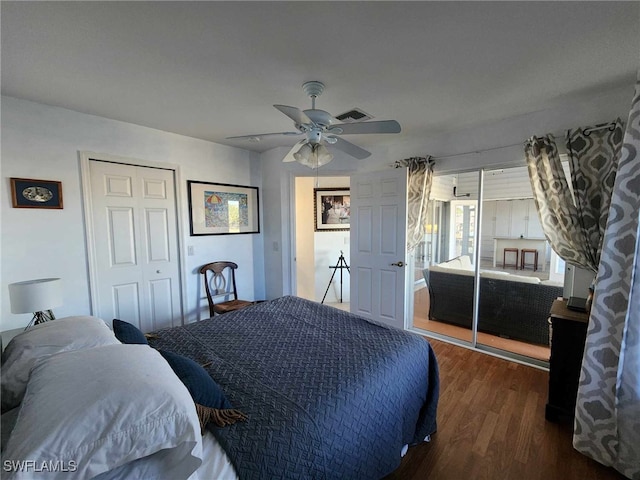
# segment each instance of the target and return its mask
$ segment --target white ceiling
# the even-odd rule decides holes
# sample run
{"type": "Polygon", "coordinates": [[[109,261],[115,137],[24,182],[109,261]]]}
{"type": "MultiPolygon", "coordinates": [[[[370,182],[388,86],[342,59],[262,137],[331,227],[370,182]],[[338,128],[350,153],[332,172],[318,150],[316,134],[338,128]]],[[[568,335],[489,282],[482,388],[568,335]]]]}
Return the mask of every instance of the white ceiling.
{"type": "Polygon", "coordinates": [[[300,87],[305,81],[320,80],[327,86],[316,106],[336,115],[357,106],[378,119],[397,119],[402,126],[402,134],[351,136],[347,139],[366,148],[399,142],[420,144],[420,139],[548,108],[606,90],[633,84],[640,64],[640,2],[123,2],[2,2],[2,94],[257,151],[295,143],[291,136],[257,142],[224,140],[228,136],[293,130],[291,121],[271,106],[276,103],[310,109],[310,102],[300,87]]]}

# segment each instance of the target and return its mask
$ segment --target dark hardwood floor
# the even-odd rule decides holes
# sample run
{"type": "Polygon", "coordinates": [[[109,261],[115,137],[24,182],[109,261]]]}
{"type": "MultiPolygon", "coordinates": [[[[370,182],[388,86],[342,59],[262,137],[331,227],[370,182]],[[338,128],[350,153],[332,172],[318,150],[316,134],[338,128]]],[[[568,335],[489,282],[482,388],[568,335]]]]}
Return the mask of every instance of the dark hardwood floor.
{"type": "Polygon", "coordinates": [[[438,430],[430,442],[411,447],[398,469],[384,480],[578,480],[625,480],[624,476],[584,456],[573,449],[571,426],[554,424],[545,420],[544,413],[547,398],[548,372],[436,340],[430,340],[439,362],[441,386],[438,414],[438,430]]]}

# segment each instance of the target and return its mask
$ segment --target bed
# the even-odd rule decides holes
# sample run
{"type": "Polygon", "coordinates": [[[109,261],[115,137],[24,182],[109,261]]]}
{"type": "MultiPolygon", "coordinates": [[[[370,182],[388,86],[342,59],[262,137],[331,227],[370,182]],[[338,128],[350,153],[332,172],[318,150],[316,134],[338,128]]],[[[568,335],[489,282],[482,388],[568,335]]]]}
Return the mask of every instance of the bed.
{"type": "MultiPolygon", "coordinates": [[[[147,469],[144,478],[239,479],[279,478],[314,479],[381,478],[396,469],[407,446],[427,440],[436,430],[436,413],[438,397],[438,366],[431,347],[424,338],[363,319],[349,313],[295,297],[287,296],[189,325],[153,332],[148,345],[124,345],[105,334],[107,345],[93,345],[82,350],[58,352],[32,362],[13,431],[2,461],[41,458],[44,450],[51,460],[75,461],[80,478],[117,478],[132,468],[147,469]],[[170,407],[181,420],[158,430],[162,448],[148,448],[136,457],[118,451],[107,460],[97,446],[87,459],[66,457],[61,459],[50,446],[21,448],[32,440],[28,436],[30,416],[42,417],[52,399],[33,402],[38,387],[57,367],[76,375],[87,369],[87,357],[98,356],[108,364],[109,384],[119,381],[118,376],[134,375],[125,382],[130,387],[132,380],[148,399],[171,398],[170,407]],[[247,418],[222,428],[209,423],[203,437],[188,392],[182,391],[157,351],[167,351],[193,359],[219,386],[230,403],[247,418]],[[155,374],[153,381],[137,380],[134,365],[143,365],[144,375],[155,374]],[[163,385],[155,395],[144,389],[146,381],[155,388],[160,380],[171,383],[170,388],[163,385]],[[171,477],[164,469],[169,465],[182,465],[182,470],[171,477]],[[82,368],[69,365],[78,360],[83,362],[82,368]],[[101,467],[92,469],[88,465],[97,462],[101,467]],[[151,467],[144,466],[151,459],[155,462],[151,467]]],[[[148,442],[143,428],[139,439],[127,432],[131,446],[148,442]]],[[[8,478],[31,478],[13,470],[8,478]]],[[[68,413],[63,422],[83,421],[68,413]]],[[[159,406],[143,406],[157,415],[159,406]]],[[[123,395],[131,394],[124,385],[118,392],[123,395]]],[[[5,370],[3,366],[3,398],[5,393],[5,370]]],[[[153,422],[163,422],[165,418],[153,418],[153,422]]]]}

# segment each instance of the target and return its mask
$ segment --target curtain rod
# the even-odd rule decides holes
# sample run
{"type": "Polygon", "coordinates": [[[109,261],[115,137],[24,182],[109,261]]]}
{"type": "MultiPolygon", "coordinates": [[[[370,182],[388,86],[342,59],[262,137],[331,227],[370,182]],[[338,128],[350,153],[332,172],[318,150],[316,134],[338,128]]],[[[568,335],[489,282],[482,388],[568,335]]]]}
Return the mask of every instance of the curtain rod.
{"type": "Polygon", "coordinates": [[[600,130],[607,129],[610,131],[614,131],[616,126],[617,122],[614,121],[609,123],[584,129],[583,134],[588,136],[591,132],[597,131],[600,130]]]}
{"type": "MultiPolygon", "coordinates": [[[[477,150],[449,155],[437,156],[431,157],[435,160],[444,159],[453,157],[462,156],[487,152],[501,149],[524,145],[524,141],[518,143],[477,150]]],[[[616,120],[605,124],[592,127],[586,128],[581,132],[587,136],[592,132],[604,129],[614,130],[617,123],[616,120]]],[[[559,137],[564,135],[564,131],[559,133],[550,133],[545,135],[552,135],[555,137],[559,137]]]]}

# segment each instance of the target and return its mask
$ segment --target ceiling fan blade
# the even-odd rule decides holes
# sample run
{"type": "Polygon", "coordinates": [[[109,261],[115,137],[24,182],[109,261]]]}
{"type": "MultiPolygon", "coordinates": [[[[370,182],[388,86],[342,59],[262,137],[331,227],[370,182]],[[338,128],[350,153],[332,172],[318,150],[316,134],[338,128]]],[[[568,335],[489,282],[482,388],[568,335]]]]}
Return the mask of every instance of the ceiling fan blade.
{"type": "Polygon", "coordinates": [[[297,131],[295,132],[288,132],[268,133],[248,135],[226,137],[226,139],[255,139],[259,140],[264,137],[275,136],[290,136],[299,135],[302,133],[297,131]]]}
{"type": "Polygon", "coordinates": [[[354,157],[358,159],[363,159],[369,157],[371,153],[352,143],[345,140],[341,138],[337,138],[337,142],[333,146],[354,157]]]}
{"type": "Polygon", "coordinates": [[[304,124],[308,124],[312,123],[311,119],[301,110],[295,107],[288,106],[282,105],[274,105],[274,107],[287,116],[293,120],[297,125],[304,124]]]}
{"type": "Polygon", "coordinates": [[[358,123],[340,124],[334,125],[333,124],[329,130],[330,132],[338,129],[342,129],[341,133],[336,132],[336,134],[373,134],[398,133],[402,130],[400,124],[394,120],[385,120],[383,121],[369,121],[358,123]]]}

